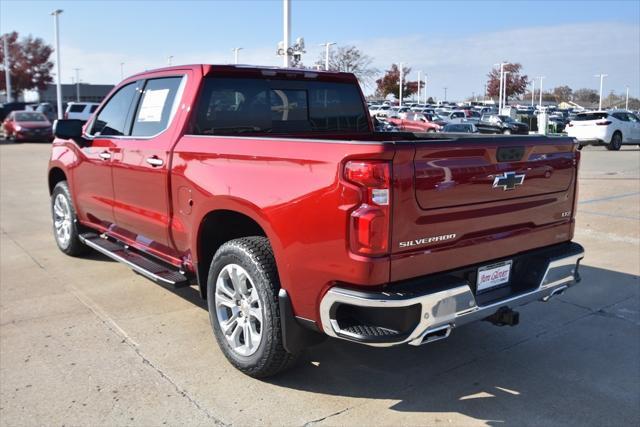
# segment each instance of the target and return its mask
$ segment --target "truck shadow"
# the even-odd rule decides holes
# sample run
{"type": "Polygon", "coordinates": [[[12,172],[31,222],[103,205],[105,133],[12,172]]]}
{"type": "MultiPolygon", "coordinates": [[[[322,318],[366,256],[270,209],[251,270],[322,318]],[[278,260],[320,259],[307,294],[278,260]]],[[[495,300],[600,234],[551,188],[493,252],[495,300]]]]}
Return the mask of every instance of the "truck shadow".
{"type": "MultiPolygon", "coordinates": [[[[583,280],[579,286],[546,304],[534,303],[521,308],[521,324],[516,327],[497,327],[483,321],[455,330],[449,339],[420,347],[404,346],[385,349],[372,348],[332,339],[308,350],[294,370],[269,381],[274,385],[327,395],[386,400],[389,409],[403,413],[407,418],[401,424],[423,424],[427,421],[419,415],[426,412],[446,423],[448,413],[459,414],[494,425],[508,423],[544,425],[550,424],[593,425],[632,423],[640,418],[640,408],[632,403],[640,401],[640,386],[637,362],[640,358],[639,276],[587,266],[581,268],[583,280]],[[574,403],[562,405],[566,399],[574,403]],[[577,401],[581,411],[575,411],[577,401]]],[[[337,417],[328,423],[347,424],[349,419],[337,417]]],[[[366,415],[368,410],[355,406],[359,416],[366,415]]],[[[371,420],[376,425],[385,420],[371,420]]]]}

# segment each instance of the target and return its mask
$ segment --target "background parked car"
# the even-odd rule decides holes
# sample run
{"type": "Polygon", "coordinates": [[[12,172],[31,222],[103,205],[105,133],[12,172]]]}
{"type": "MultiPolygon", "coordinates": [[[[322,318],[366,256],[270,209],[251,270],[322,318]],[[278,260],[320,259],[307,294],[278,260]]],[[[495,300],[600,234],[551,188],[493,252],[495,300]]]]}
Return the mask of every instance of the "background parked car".
{"type": "Polygon", "coordinates": [[[52,125],[45,115],[39,112],[29,111],[13,111],[7,117],[2,124],[4,136],[7,139],[17,141],[27,140],[30,141],[53,141],[52,125]]]}
{"type": "Polygon", "coordinates": [[[599,111],[580,113],[569,123],[566,129],[568,135],[577,139],[581,147],[588,145],[606,145],[607,149],[612,150],[619,150],[623,144],[640,144],[640,119],[635,114],[625,111],[619,110],[615,110],[610,112],[603,111],[599,111]]]}
{"type": "Polygon", "coordinates": [[[415,132],[435,132],[441,129],[440,125],[428,121],[424,114],[410,112],[406,114],[404,119],[397,116],[388,119],[389,122],[399,127],[400,131],[415,132]]]}
{"type": "Polygon", "coordinates": [[[477,127],[472,123],[450,123],[445,125],[441,132],[447,133],[479,133],[477,127]]]}
{"type": "Polygon", "coordinates": [[[503,115],[485,114],[476,125],[480,133],[501,134],[518,134],[527,135],[529,132],[529,128],[526,124],[515,120],[509,116],[503,115]]]}
{"type": "Polygon", "coordinates": [[[70,102],[67,106],[64,116],[65,119],[72,119],[81,120],[85,122],[88,121],[91,116],[97,109],[99,105],[98,103],[82,102],[70,102]]]}

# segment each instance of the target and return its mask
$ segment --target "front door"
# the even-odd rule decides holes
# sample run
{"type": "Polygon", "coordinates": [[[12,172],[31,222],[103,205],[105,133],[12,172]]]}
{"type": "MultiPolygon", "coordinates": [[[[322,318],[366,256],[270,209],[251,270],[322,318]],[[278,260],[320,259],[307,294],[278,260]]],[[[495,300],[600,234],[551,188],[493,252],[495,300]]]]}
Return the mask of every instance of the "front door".
{"type": "Polygon", "coordinates": [[[133,111],[129,135],[117,141],[118,148],[112,161],[113,186],[115,198],[114,211],[116,226],[114,232],[138,243],[154,254],[175,256],[169,234],[170,216],[169,172],[170,153],[177,134],[176,126],[172,126],[179,112],[178,108],[186,80],[186,75],[177,75],[160,75],[145,81],[138,101],[133,111]]]}
{"type": "Polygon", "coordinates": [[[80,149],[80,153],[77,165],[73,169],[73,189],[80,221],[88,222],[103,228],[108,229],[114,224],[115,220],[113,207],[114,203],[114,196],[111,167],[113,158],[117,151],[117,138],[125,133],[127,117],[136,96],[136,81],[122,87],[115,92],[104,105],[90,126],[88,134],[89,145],[80,149]]]}

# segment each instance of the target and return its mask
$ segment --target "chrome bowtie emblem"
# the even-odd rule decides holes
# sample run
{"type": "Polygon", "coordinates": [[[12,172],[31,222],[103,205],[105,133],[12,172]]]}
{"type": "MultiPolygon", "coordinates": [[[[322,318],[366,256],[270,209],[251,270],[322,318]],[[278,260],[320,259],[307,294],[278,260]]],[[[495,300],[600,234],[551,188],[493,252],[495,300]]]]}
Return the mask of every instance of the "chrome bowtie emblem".
{"type": "Polygon", "coordinates": [[[501,175],[495,176],[493,183],[493,188],[501,188],[505,191],[510,190],[514,190],[517,186],[522,185],[526,174],[517,174],[514,172],[506,172],[501,175]]]}

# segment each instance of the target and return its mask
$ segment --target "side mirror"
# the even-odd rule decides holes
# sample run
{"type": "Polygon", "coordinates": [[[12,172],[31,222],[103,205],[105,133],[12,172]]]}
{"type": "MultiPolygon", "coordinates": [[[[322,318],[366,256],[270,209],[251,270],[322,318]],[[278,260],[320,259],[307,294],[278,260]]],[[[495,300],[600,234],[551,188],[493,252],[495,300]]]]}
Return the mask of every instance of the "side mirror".
{"type": "Polygon", "coordinates": [[[59,119],[54,122],[53,128],[53,132],[55,137],[63,139],[71,139],[79,145],[84,146],[88,145],[86,140],[83,136],[83,121],[74,119],[59,119]]]}

